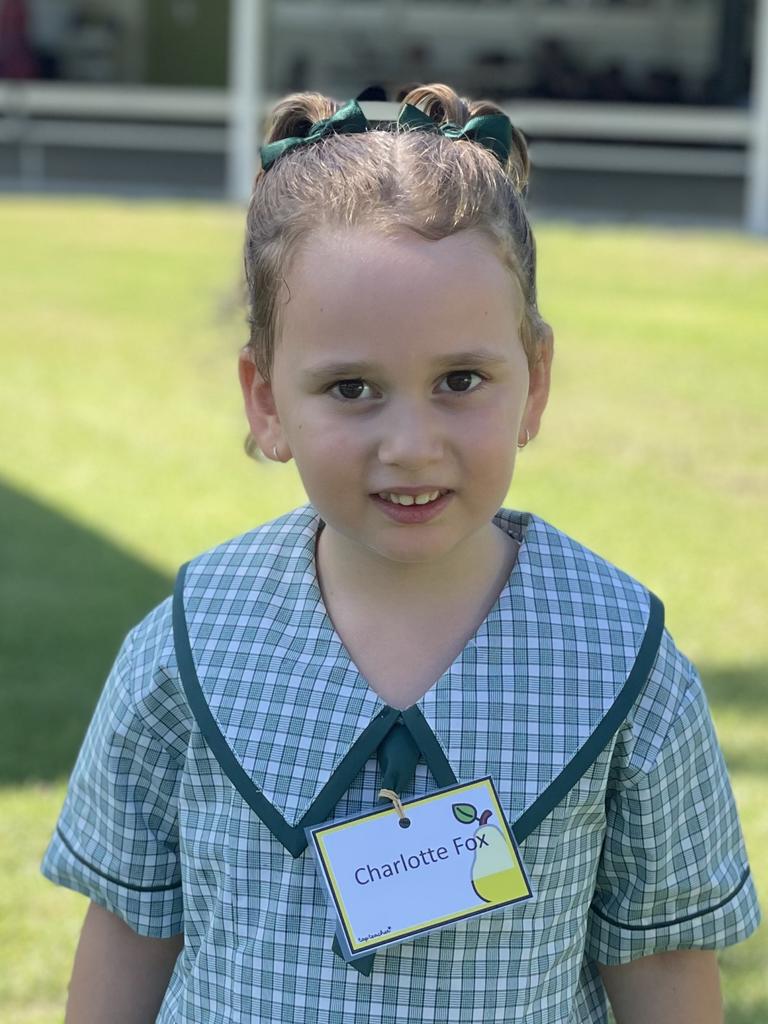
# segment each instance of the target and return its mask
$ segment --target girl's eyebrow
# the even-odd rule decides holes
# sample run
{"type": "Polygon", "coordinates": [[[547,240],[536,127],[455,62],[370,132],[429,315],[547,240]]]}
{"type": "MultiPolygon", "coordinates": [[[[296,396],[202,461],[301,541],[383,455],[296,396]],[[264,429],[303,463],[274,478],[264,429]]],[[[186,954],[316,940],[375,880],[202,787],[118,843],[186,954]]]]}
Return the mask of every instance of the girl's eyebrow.
{"type": "MultiPolygon", "coordinates": [[[[331,362],[308,367],[301,374],[308,384],[329,378],[374,375],[381,373],[381,367],[373,363],[363,362],[331,362]]],[[[433,367],[487,367],[505,362],[504,354],[486,349],[478,349],[437,356],[432,363],[433,367]]]]}
{"type": "Polygon", "coordinates": [[[470,351],[462,352],[453,352],[449,355],[444,355],[434,360],[436,366],[445,367],[460,367],[464,370],[470,370],[476,367],[484,367],[495,366],[501,362],[506,362],[506,358],[502,352],[496,352],[488,348],[474,348],[470,351]]]}
{"type": "Polygon", "coordinates": [[[324,364],[318,364],[305,370],[302,375],[309,384],[333,378],[340,378],[347,377],[352,378],[360,376],[374,375],[378,372],[378,368],[375,364],[363,362],[332,362],[324,364]]]}

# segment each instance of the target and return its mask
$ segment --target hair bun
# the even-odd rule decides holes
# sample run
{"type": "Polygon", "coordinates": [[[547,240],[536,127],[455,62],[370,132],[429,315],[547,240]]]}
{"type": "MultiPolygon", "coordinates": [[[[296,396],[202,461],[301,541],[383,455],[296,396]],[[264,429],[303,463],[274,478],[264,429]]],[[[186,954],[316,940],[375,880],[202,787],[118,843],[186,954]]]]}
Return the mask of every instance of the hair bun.
{"type": "Polygon", "coordinates": [[[269,115],[262,140],[265,144],[296,136],[301,137],[306,136],[312,124],[331,116],[340,108],[340,104],[334,100],[321,94],[312,92],[290,94],[279,101],[269,115]]]}
{"type": "MultiPolygon", "coordinates": [[[[419,85],[412,88],[401,99],[403,106],[407,103],[417,107],[434,120],[437,125],[452,123],[463,128],[471,118],[488,114],[505,114],[499,106],[487,100],[469,101],[459,96],[450,86],[440,83],[433,83],[428,85],[419,85]]],[[[518,191],[524,195],[527,191],[531,168],[527,143],[522,131],[513,124],[509,156],[504,169],[518,191]]]]}

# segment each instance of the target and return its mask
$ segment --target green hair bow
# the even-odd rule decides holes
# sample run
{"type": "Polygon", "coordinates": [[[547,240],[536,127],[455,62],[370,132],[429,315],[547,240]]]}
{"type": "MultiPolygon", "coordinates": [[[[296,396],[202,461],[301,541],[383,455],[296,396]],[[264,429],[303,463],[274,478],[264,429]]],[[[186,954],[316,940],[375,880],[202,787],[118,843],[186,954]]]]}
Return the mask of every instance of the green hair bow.
{"type": "Polygon", "coordinates": [[[351,100],[329,117],[312,123],[306,135],[290,137],[266,144],[260,147],[260,155],[264,172],[283,154],[297,147],[313,143],[333,133],[346,134],[361,133],[370,130],[369,122],[356,100],[351,100]]]}
{"type": "Polygon", "coordinates": [[[398,126],[412,129],[438,131],[446,137],[453,139],[466,139],[478,143],[493,153],[502,165],[506,164],[510,153],[512,138],[512,125],[510,119],[503,113],[474,116],[462,127],[449,122],[438,125],[418,107],[406,103],[398,118],[398,126]]]}
{"type": "MultiPolygon", "coordinates": [[[[406,103],[398,118],[397,126],[415,130],[425,130],[436,131],[451,139],[465,139],[476,142],[492,152],[502,164],[506,164],[510,152],[512,137],[512,124],[505,114],[480,115],[472,118],[462,128],[450,122],[439,125],[417,107],[406,103]]],[[[357,101],[351,99],[331,116],[311,124],[305,136],[288,137],[259,147],[263,171],[268,170],[277,159],[285,153],[298,147],[313,143],[334,133],[343,134],[363,133],[370,130],[371,126],[357,101]]]]}

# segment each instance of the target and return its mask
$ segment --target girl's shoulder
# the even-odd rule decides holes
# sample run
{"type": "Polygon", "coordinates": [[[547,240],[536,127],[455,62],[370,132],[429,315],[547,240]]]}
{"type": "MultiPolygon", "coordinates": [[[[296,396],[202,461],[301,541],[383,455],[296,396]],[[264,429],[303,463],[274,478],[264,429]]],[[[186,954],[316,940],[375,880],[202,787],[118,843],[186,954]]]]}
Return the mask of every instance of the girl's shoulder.
{"type": "Polygon", "coordinates": [[[197,555],[187,565],[187,578],[209,577],[214,580],[227,576],[258,573],[267,565],[273,570],[278,567],[288,567],[298,551],[313,547],[320,521],[319,515],[311,504],[306,504],[225,541],[197,555]]]}
{"type": "MultiPolygon", "coordinates": [[[[185,616],[223,617],[237,612],[238,603],[245,594],[258,605],[260,593],[268,600],[285,593],[295,581],[302,562],[314,557],[314,539],[319,521],[318,513],[307,504],[204,551],[182,566],[175,586],[178,592],[183,581],[183,594],[171,595],[150,611],[128,634],[118,655],[118,666],[129,667],[135,680],[134,698],[140,700],[167,680],[178,678],[174,629],[174,600],[181,601],[185,616]]],[[[256,611],[251,603],[249,612],[256,611]]]]}
{"type": "MultiPolygon", "coordinates": [[[[313,524],[317,522],[317,513],[309,506],[304,506],[215,546],[192,559],[182,568],[185,573],[183,603],[185,615],[203,614],[208,620],[226,614],[237,613],[237,605],[241,595],[246,594],[256,597],[265,583],[273,593],[281,589],[279,582],[296,570],[298,549],[312,550],[313,524]]],[[[168,715],[174,707],[186,710],[186,701],[180,684],[174,628],[174,595],[170,595],[152,610],[126,635],[110,674],[119,681],[125,700],[150,723],[168,715]]]]}
{"type": "Polygon", "coordinates": [[[629,625],[631,634],[642,635],[647,623],[652,594],[646,585],[567,533],[535,514],[502,508],[496,516],[496,523],[522,539],[519,561],[526,588],[535,596],[541,611],[559,619],[566,615],[614,626],[624,632],[629,625]]]}
{"type": "Polygon", "coordinates": [[[647,586],[586,546],[539,517],[530,515],[525,534],[529,548],[528,559],[537,578],[539,603],[560,621],[565,614],[573,621],[585,623],[584,635],[591,633],[596,647],[605,647],[614,656],[624,653],[637,659],[645,641],[648,647],[652,608],[656,608],[656,629],[652,644],[648,649],[647,668],[635,699],[628,708],[625,725],[635,738],[634,758],[646,766],[653,763],[674,724],[695,711],[703,719],[708,714],[700,676],[695,666],[678,647],[664,622],[663,603],[647,586]]]}
{"type": "Polygon", "coordinates": [[[254,619],[279,606],[297,605],[307,601],[314,576],[315,543],[321,520],[313,505],[306,504],[213,547],[192,559],[181,569],[176,585],[178,601],[183,600],[184,615],[190,620],[217,617],[220,622],[246,608],[249,616],[254,619]]]}
{"type": "Polygon", "coordinates": [[[498,522],[520,530],[524,538],[519,557],[519,566],[526,603],[535,604],[536,618],[546,622],[544,633],[559,636],[562,644],[576,652],[582,648],[603,673],[608,662],[626,666],[643,666],[642,683],[630,716],[645,727],[653,718],[667,726],[692,700],[700,699],[701,682],[695,667],[677,646],[665,625],[663,602],[645,584],[587,546],[536,515],[501,508],[498,522]]]}

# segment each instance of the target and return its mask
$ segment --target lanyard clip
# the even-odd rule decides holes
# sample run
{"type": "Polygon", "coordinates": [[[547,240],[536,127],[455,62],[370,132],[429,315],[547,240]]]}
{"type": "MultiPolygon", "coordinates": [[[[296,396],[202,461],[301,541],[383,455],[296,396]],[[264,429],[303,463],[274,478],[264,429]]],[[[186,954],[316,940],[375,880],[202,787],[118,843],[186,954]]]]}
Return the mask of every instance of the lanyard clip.
{"type": "Polygon", "coordinates": [[[389,789],[382,788],[379,793],[379,797],[382,797],[391,800],[399,817],[399,824],[401,828],[409,828],[411,823],[410,820],[406,815],[403,806],[397,793],[389,789]]]}

